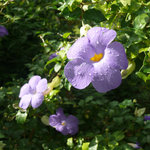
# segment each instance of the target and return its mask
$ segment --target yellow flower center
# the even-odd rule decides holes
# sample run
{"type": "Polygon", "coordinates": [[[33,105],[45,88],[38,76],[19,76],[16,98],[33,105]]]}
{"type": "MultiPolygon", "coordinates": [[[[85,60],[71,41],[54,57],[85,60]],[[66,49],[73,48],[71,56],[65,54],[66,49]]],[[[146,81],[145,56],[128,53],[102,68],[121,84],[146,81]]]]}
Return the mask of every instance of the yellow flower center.
{"type": "Polygon", "coordinates": [[[103,54],[101,52],[100,54],[95,54],[92,58],[91,56],[90,60],[96,62],[100,61],[103,57],[103,54]]]}
{"type": "Polygon", "coordinates": [[[66,122],[64,121],[60,124],[64,126],[66,125],[66,122]]]}

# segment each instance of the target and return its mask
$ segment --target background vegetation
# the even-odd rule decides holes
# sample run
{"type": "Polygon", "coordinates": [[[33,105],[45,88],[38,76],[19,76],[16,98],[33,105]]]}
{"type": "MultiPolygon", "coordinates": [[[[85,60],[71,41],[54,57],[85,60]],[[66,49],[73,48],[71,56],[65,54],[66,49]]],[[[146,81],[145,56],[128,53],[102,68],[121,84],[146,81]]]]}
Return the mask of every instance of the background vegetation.
{"type": "Polygon", "coordinates": [[[144,121],[144,115],[150,114],[150,101],[149,103],[150,92],[150,4],[149,0],[56,0],[0,0],[0,25],[6,26],[10,35],[0,38],[0,133],[0,149],[17,150],[43,150],[99,150],[130,150],[135,149],[127,143],[140,143],[141,149],[149,150],[150,146],[150,121],[144,121]],[[99,93],[91,86],[83,90],[73,89],[63,74],[64,67],[67,62],[66,53],[69,48],[80,35],[80,29],[83,25],[83,23],[92,26],[101,26],[116,30],[117,34],[116,40],[122,43],[125,47],[128,59],[136,64],[135,70],[123,81],[120,87],[105,94],[99,93]],[[57,87],[46,97],[42,105],[37,109],[30,108],[26,111],[21,110],[18,106],[19,100],[18,96],[20,88],[32,75],[39,75],[47,78],[50,83],[57,74],[61,81],[57,87]],[[79,132],[74,136],[64,136],[51,127],[45,125],[45,118],[54,113],[58,107],[63,107],[65,113],[75,115],[79,120],[79,132]],[[51,60],[48,59],[50,54],[57,52],[58,56],[51,60]],[[60,51],[63,46],[65,48],[60,51]]]}

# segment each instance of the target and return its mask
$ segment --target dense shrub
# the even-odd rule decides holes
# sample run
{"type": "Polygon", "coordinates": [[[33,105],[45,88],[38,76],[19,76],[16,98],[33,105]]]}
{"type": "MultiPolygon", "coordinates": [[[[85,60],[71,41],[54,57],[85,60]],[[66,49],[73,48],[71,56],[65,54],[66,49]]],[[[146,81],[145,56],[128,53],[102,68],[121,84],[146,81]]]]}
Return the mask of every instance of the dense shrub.
{"type": "Polygon", "coordinates": [[[0,25],[5,26],[9,34],[0,38],[0,104],[0,149],[20,150],[33,149],[56,150],[72,149],[77,150],[131,150],[137,147],[145,150],[149,150],[150,146],[150,120],[144,120],[144,116],[150,114],[150,105],[149,101],[150,93],[150,80],[149,76],[150,68],[149,54],[150,46],[150,2],[147,0],[86,0],[44,0],[46,1],[38,0],[6,0],[0,2],[0,25]],[[94,26],[103,27],[115,30],[117,34],[115,41],[122,43],[125,49],[129,61],[132,67],[122,73],[122,83],[118,88],[106,93],[98,93],[91,85],[82,90],[76,89],[70,84],[64,74],[64,66],[68,63],[67,54],[68,50],[76,40],[86,33],[89,28],[94,26]],[[26,110],[21,109],[19,106],[20,99],[18,98],[20,89],[33,75],[38,75],[48,80],[48,88],[52,87],[50,93],[45,94],[44,100],[40,107],[34,109],[30,107],[26,110]],[[50,115],[56,114],[56,110],[61,107],[63,108],[65,115],[72,115],[77,117],[79,121],[79,130],[77,134],[64,136],[49,125],[48,119],[50,115]],[[53,59],[49,59],[49,55],[57,53],[53,59]]]}

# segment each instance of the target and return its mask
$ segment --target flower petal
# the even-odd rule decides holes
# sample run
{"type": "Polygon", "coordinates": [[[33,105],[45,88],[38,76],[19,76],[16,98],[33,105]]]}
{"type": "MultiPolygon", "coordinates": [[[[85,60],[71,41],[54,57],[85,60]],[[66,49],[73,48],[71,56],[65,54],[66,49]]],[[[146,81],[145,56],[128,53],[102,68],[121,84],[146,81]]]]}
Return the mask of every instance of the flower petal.
{"type": "Polygon", "coordinates": [[[90,43],[94,48],[95,49],[97,54],[105,52],[104,51],[104,50],[108,44],[109,44],[114,40],[116,36],[116,32],[114,30],[110,30],[106,28],[100,27],[93,27],[95,28],[91,28],[87,33],[87,36],[90,41],[90,43]]]}
{"type": "Polygon", "coordinates": [[[21,99],[19,104],[19,108],[20,107],[23,109],[27,109],[30,104],[31,100],[31,94],[27,94],[29,95],[24,95],[21,99]]]}
{"type": "Polygon", "coordinates": [[[30,78],[32,79],[29,80],[29,84],[32,89],[32,90],[36,90],[36,87],[38,83],[41,79],[41,77],[37,75],[34,76],[30,78]]]}
{"type": "Polygon", "coordinates": [[[57,117],[58,115],[61,119],[62,120],[66,120],[66,117],[64,113],[62,108],[58,108],[56,111],[57,117]]]}
{"type": "Polygon", "coordinates": [[[83,89],[89,85],[92,80],[93,66],[90,64],[86,64],[88,63],[82,62],[84,61],[80,59],[77,59],[73,60],[67,63],[67,64],[64,69],[64,71],[65,75],[68,80],[75,88],[79,89],[83,89]]]}
{"type": "Polygon", "coordinates": [[[64,135],[67,135],[68,133],[66,126],[64,126],[60,124],[56,126],[56,130],[60,132],[64,135]]]}
{"type": "Polygon", "coordinates": [[[4,26],[0,26],[0,37],[2,37],[6,35],[8,35],[8,31],[7,30],[4,26]]]}
{"type": "Polygon", "coordinates": [[[73,135],[77,133],[78,131],[78,125],[79,121],[75,116],[71,115],[70,114],[67,118],[66,123],[67,125],[66,126],[69,134],[73,135]]]}
{"type": "Polygon", "coordinates": [[[58,126],[56,125],[61,123],[61,120],[59,116],[55,115],[51,115],[49,118],[49,122],[50,126],[54,127],[58,126]]]}
{"type": "Polygon", "coordinates": [[[83,37],[79,39],[71,46],[71,47],[67,53],[67,55],[68,59],[72,59],[79,58],[85,59],[86,61],[90,60],[91,57],[93,57],[95,52],[92,46],[91,46],[87,37],[83,37]]]}
{"type": "Polygon", "coordinates": [[[50,60],[58,56],[56,53],[52,53],[49,57],[49,61],[50,60]]]}
{"type": "Polygon", "coordinates": [[[43,92],[47,89],[47,79],[43,78],[43,79],[39,81],[36,87],[36,92],[42,93],[43,92]]]}
{"type": "Polygon", "coordinates": [[[119,69],[126,69],[128,66],[128,61],[126,55],[125,50],[122,44],[118,42],[114,42],[109,45],[108,46],[105,50],[105,55],[104,53],[103,61],[104,61],[111,67],[119,69]]]}
{"type": "Polygon", "coordinates": [[[110,67],[106,64],[101,62],[102,63],[98,63],[96,64],[95,62],[94,67],[95,71],[94,76],[92,83],[96,90],[101,93],[104,93],[113,89],[117,88],[121,83],[122,78],[121,75],[120,70],[114,69],[110,67]]]}
{"type": "Polygon", "coordinates": [[[41,93],[37,93],[33,95],[32,96],[31,104],[33,108],[37,108],[38,107],[42,104],[44,97],[45,96],[41,93]]]}
{"type": "Polygon", "coordinates": [[[31,93],[31,89],[30,85],[26,83],[26,84],[23,85],[20,90],[19,98],[23,97],[23,96],[31,93]]]}

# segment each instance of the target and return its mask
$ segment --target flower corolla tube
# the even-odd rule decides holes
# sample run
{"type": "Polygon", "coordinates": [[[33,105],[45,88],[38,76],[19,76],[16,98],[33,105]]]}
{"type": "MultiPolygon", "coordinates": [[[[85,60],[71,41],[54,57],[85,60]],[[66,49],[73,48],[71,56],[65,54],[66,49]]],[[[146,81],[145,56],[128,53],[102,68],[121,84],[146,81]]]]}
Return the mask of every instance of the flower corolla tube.
{"type": "Polygon", "coordinates": [[[72,85],[74,87],[78,89],[83,89],[85,88],[91,83],[98,92],[104,93],[113,89],[117,88],[121,83],[122,79],[120,71],[122,69],[126,69],[128,66],[128,61],[126,55],[125,50],[122,44],[118,42],[112,42],[115,38],[116,37],[116,33],[114,30],[110,30],[106,28],[100,27],[93,27],[87,32],[87,36],[78,39],[71,47],[67,53],[67,55],[68,59],[72,59],[66,65],[64,71],[65,75],[68,80],[72,85]]]}
{"type": "Polygon", "coordinates": [[[55,115],[51,115],[50,114],[49,121],[50,126],[54,127],[56,130],[60,132],[64,135],[69,135],[67,134],[74,135],[78,132],[78,123],[79,123],[78,119],[74,116],[73,115],[65,116],[65,115],[62,108],[60,108],[56,110],[56,115],[54,114],[55,115]]]}
{"type": "Polygon", "coordinates": [[[55,53],[54,53],[49,56],[49,60],[51,60],[56,57],[59,56],[55,53]]]}
{"type": "Polygon", "coordinates": [[[42,80],[41,77],[37,75],[34,76],[30,79],[28,83],[24,84],[21,88],[19,96],[19,98],[21,98],[19,105],[22,109],[27,109],[30,104],[33,108],[35,108],[39,107],[42,103],[44,98],[44,94],[43,93],[47,88],[47,79],[43,78],[42,80]]]}

